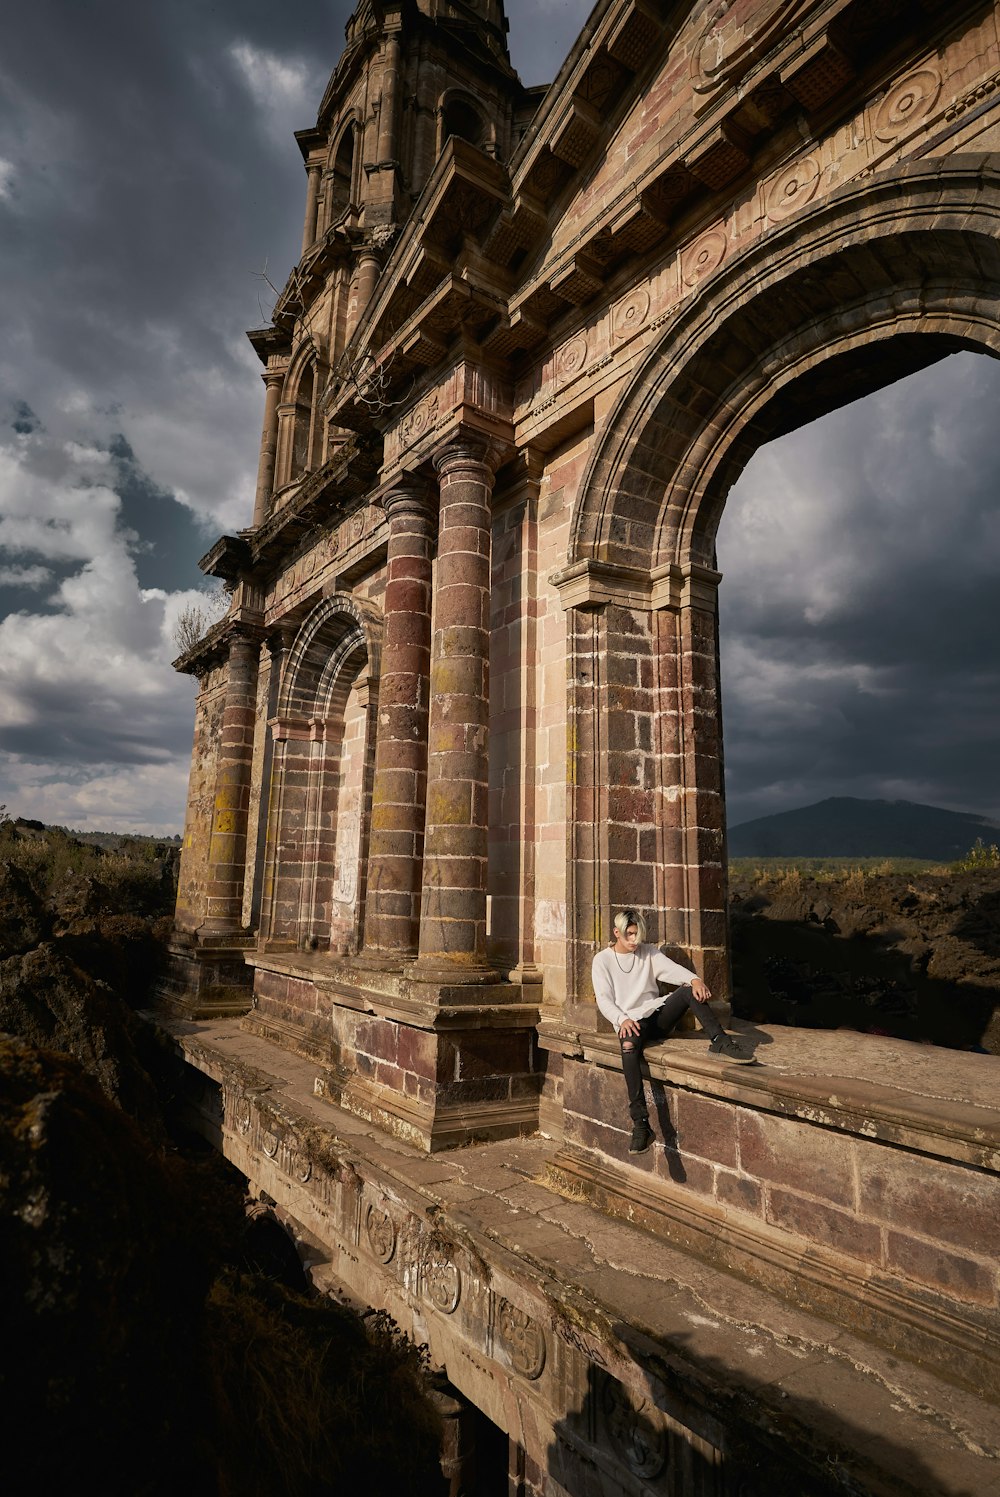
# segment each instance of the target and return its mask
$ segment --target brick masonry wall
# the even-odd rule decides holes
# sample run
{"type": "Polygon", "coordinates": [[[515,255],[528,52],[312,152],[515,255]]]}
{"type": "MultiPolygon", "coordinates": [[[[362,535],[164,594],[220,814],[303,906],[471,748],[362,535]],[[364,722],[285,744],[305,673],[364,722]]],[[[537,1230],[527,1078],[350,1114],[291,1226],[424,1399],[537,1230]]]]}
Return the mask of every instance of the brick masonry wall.
{"type": "Polygon", "coordinates": [[[624,1082],[619,1070],[565,1061],[565,1139],[637,1170],[677,1192],[713,1203],[744,1224],[779,1229],[804,1243],[833,1249],[859,1266],[969,1308],[997,1309],[1000,1286],[995,1250],[996,1221],[1000,1220],[1000,1176],[993,1172],[794,1118],[783,1117],[679,1085],[651,1084],[652,1118],[666,1145],[639,1157],[627,1155],[629,1129],[624,1082]]]}

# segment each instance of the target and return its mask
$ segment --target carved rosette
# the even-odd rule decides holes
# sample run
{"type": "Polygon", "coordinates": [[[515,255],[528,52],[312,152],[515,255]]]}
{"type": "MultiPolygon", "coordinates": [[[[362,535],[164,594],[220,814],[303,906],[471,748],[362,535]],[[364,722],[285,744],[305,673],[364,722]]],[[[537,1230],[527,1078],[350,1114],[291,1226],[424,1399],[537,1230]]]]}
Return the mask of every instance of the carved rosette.
{"type": "Polygon", "coordinates": [[[458,1306],[461,1292],[461,1277],[457,1266],[454,1261],[439,1252],[432,1252],[425,1257],[421,1275],[425,1295],[434,1307],[445,1314],[452,1314],[458,1306]]]}
{"type": "Polygon", "coordinates": [[[569,340],[559,351],[556,357],[556,366],[557,374],[563,378],[572,377],[582,369],[586,362],[588,351],[587,339],[582,334],[569,340]]]}
{"type": "Polygon", "coordinates": [[[603,1381],[601,1404],[602,1421],[610,1444],[623,1463],[638,1477],[649,1480],[660,1475],[667,1464],[667,1443],[666,1432],[655,1408],[645,1399],[635,1400],[615,1378],[607,1377],[603,1381]]]}
{"type": "Polygon", "coordinates": [[[273,1159],[277,1155],[280,1139],[274,1131],[268,1130],[262,1133],[261,1140],[261,1146],[264,1153],[267,1157],[273,1159]]]}
{"type": "Polygon", "coordinates": [[[781,221],[802,208],[816,195],[820,180],[820,165],[817,157],[809,155],[784,168],[773,180],[766,192],[766,212],[771,221],[781,221]]]}
{"type": "Polygon", "coordinates": [[[616,341],[623,341],[639,330],[647,320],[650,308],[650,293],[644,286],[635,289],[615,305],[612,314],[612,334],[616,341]]]}
{"type": "Polygon", "coordinates": [[[503,1298],[499,1305],[496,1329],[497,1340],[514,1371],[528,1380],[536,1380],[544,1369],[546,1357],[546,1344],[544,1334],[535,1321],[524,1312],[503,1298]]]}
{"type": "Polygon", "coordinates": [[[306,1184],[310,1180],[312,1173],[312,1162],[303,1152],[298,1151],[292,1156],[291,1167],[291,1172],[299,1183],[306,1184]]]}
{"type": "Polygon", "coordinates": [[[684,250],[681,257],[681,275],[683,284],[687,287],[693,287],[720,266],[727,252],[728,243],[724,229],[717,226],[703,234],[684,250]]]}
{"type": "Polygon", "coordinates": [[[384,1264],[388,1264],[395,1254],[397,1243],[397,1235],[395,1225],[390,1215],[371,1203],[367,1209],[365,1220],[365,1229],[369,1244],[375,1257],[384,1264]]]}
{"type": "Polygon", "coordinates": [[[918,128],[930,113],[938,99],[942,87],[941,76],[935,67],[925,66],[915,71],[889,89],[875,114],[874,131],[879,140],[890,143],[918,128]]]}
{"type": "Polygon", "coordinates": [[[235,1121],[238,1132],[242,1135],[248,1134],[251,1126],[252,1114],[250,1102],[243,1098],[237,1105],[235,1112],[235,1121]]]}
{"type": "Polygon", "coordinates": [[[719,0],[709,11],[708,19],[693,56],[693,87],[697,93],[705,93],[736,82],[765,48],[772,45],[793,26],[809,0],[737,0],[719,0]]]}

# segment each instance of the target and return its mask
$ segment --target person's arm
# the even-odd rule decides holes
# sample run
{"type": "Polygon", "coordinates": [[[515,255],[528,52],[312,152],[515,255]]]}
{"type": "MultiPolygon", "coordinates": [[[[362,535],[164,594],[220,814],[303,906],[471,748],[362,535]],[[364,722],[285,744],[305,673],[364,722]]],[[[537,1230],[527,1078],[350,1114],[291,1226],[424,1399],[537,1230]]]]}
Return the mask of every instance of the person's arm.
{"type": "Polygon", "coordinates": [[[689,983],[694,997],[701,1002],[708,1002],[711,998],[711,992],[706,983],[693,972],[668,958],[663,952],[657,949],[652,959],[652,970],[655,977],[677,984],[689,983]]]}
{"type": "Polygon", "coordinates": [[[651,959],[652,971],[655,978],[678,985],[698,981],[697,974],[674,961],[668,957],[660,950],[656,948],[651,959]]]}
{"type": "Polygon", "coordinates": [[[624,1017],[615,1000],[614,989],[612,979],[599,953],[594,959],[592,965],[592,983],[599,1010],[611,1023],[617,1032],[624,1017]]]}

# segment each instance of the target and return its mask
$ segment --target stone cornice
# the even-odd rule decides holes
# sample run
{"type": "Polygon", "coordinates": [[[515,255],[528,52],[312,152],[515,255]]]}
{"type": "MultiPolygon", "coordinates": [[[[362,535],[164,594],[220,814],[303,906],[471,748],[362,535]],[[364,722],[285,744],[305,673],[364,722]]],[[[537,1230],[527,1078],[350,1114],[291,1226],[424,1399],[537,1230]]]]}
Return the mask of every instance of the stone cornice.
{"type": "Polygon", "coordinates": [[[248,537],[252,566],[272,567],[280,562],[298,542],[321,521],[328,524],[355,506],[358,498],[369,489],[378,471],[381,454],[379,444],[354,437],[320,468],[305,479],[291,497],[269,516],[263,525],[248,537]]]}
{"type": "Polygon", "coordinates": [[[687,606],[714,613],[717,604],[717,588],[723,574],[696,563],[681,565],[669,563],[648,571],[616,563],[586,559],[574,563],[550,575],[549,580],[559,593],[564,609],[597,609],[612,604],[642,610],[678,609],[687,606]]]}
{"type": "Polygon", "coordinates": [[[205,635],[190,648],[172,662],[173,668],[179,673],[202,677],[225,660],[232,644],[240,641],[258,645],[265,639],[263,617],[257,611],[245,608],[236,608],[208,630],[205,635]]]}

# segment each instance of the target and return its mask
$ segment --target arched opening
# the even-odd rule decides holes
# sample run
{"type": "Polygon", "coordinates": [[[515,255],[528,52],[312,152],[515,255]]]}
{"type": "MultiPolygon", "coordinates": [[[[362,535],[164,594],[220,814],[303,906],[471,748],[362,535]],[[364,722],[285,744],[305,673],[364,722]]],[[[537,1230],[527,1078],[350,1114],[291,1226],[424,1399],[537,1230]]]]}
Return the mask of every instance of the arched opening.
{"type": "Polygon", "coordinates": [[[988,955],[974,915],[955,915],[957,902],[981,898],[981,886],[946,872],[981,836],[987,845],[1000,838],[975,824],[975,817],[1000,818],[997,784],[1000,608],[1000,523],[994,476],[1000,454],[994,416],[1000,397],[1000,362],[961,352],[758,449],[729,494],[719,531],[720,636],[734,997],[740,1016],[806,1028],[846,1028],[952,1046],[988,1046],[995,995],[984,980],[988,955]]]}
{"type": "Polygon", "coordinates": [[[908,167],[845,189],[723,266],[674,319],[611,418],[586,476],[573,523],[572,562],[588,569],[609,605],[598,611],[572,609],[570,731],[577,748],[570,795],[570,910],[573,950],[569,987],[583,1020],[590,1006],[587,971],[610,906],[618,902],[643,904],[653,912],[655,933],[702,968],[716,992],[728,992],[725,813],[719,692],[716,534],[727,495],[752,454],[764,443],[959,350],[1000,353],[997,225],[1000,220],[1000,172],[956,158],[908,167]],[[626,680],[634,732],[626,743],[617,702],[626,680]],[[623,598],[622,575],[630,578],[631,597],[623,598]]]}
{"type": "Polygon", "coordinates": [[[380,621],[371,606],[337,595],[320,604],[301,627],[285,667],[273,731],[275,746],[265,866],[266,940],[271,946],[352,952],[358,949],[363,922],[365,876],[375,738],[375,715],[380,621]]]}
{"type": "Polygon", "coordinates": [[[445,144],[449,137],[455,136],[474,146],[481,147],[485,144],[486,130],[485,120],[479,110],[463,97],[454,95],[445,102],[442,112],[441,146],[445,144]]]}
{"type": "Polygon", "coordinates": [[[293,482],[300,478],[315,465],[313,451],[315,440],[315,366],[310,362],[303,368],[298,381],[294,401],[291,460],[289,481],[293,482]]]}
{"type": "Polygon", "coordinates": [[[352,199],[355,149],[355,132],[352,124],[348,124],[334,154],[329,184],[328,224],[337,223],[350,206],[352,199]]]}

